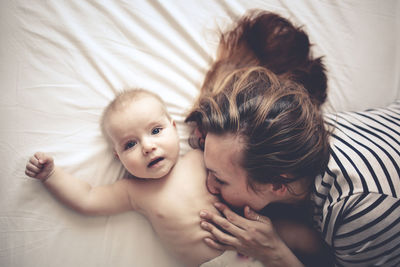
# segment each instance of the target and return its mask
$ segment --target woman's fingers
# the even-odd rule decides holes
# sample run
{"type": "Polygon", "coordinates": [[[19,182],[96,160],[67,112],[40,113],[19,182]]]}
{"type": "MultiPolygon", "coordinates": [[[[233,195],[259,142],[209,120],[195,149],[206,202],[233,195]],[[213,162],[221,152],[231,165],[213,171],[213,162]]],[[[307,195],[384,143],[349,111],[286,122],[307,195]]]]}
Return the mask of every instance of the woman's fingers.
{"type": "Polygon", "coordinates": [[[204,210],[200,214],[201,218],[206,221],[201,221],[201,227],[211,233],[213,237],[204,240],[209,247],[221,250],[233,249],[245,255],[260,259],[267,257],[274,258],[280,255],[277,254],[280,248],[287,246],[277,234],[272,223],[268,217],[262,216],[255,212],[250,207],[246,206],[244,210],[244,217],[235,213],[222,203],[215,203],[217,208],[226,218],[218,214],[213,214],[204,210]]]}
{"type": "Polygon", "coordinates": [[[259,222],[266,224],[270,224],[271,223],[270,219],[257,213],[248,206],[247,205],[244,209],[244,214],[247,219],[259,222]]]}
{"type": "Polygon", "coordinates": [[[221,251],[232,250],[237,250],[232,246],[223,244],[217,241],[207,237],[208,238],[204,238],[204,242],[210,247],[221,251]]]}
{"type": "MultiPolygon", "coordinates": [[[[203,229],[209,230],[213,230],[217,231],[217,230],[222,233],[219,229],[214,226],[214,224],[218,226],[220,228],[234,236],[235,236],[239,235],[242,230],[240,228],[233,224],[225,218],[219,215],[205,211],[201,211],[199,216],[203,219],[208,221],[210,223],[208,223],[204,221],[203,225],[201,226],[206,226],[208,225],[214,227],[212,228],[205,228],[203,229]],[[204,223],[207,223],[207,225],[205,224],[204,223]]],[[[221,240],[219,239],[219,241],[223,241],[221,240]]],[[[222,242],[225,243],[227,242],[222,242]]]]}
{"type": "Polygon", "coordinates": [[[209,231],[214,237],[218,242],[215,241],[210,238],[206,238],[204,241],[210,246],[220,250],[224,250],[231,249],[237,245],[238,243],[237,239],[233,236],[220,230],[216,226],[209,222],[203,221],[202,221],[200,225],[205,230],[209,231]]]}
{"type": "Polygon", "coordinates": [[[237,223],[238,219],[234,216],[237,214],[232,214],[233,212],[229,210],[229,208],[224,205],[226,208],[223,213],[226,218],[223,217],[219,215],[205,211],[200,212],[200,217],[208,221],[213,224],[217,225],[220,228],[234,236],[239,236],[244,233],[243,232],[242,227],[238,226],[237,223]]]}
{"type": "Polygon", "coordinates": [[[221,250],[226,250],[233,249],[245,255],[253,257],[257,259],[265,258],[266,255],[274,255],[275,251],[280,247],[286,246],[276,233],[274,228],[269,218],[260,215],[248,207],[246,206],[244,210],[244,217],[238,215],[232,211],[225,205],[221,203],[218,203],[214,206],[226,216],[226,218],[224,218],[220,215],[210,213],[206,211],[202,211],[200,216],[204,221],[201,222],[201,227],[211,233],[213,237],[204,240],[207,245],[213,248],[221,250]]]}
{"type": "Polygon", "coordinates": [[[222,213],[229,222],[241,229],[247,229],[248,220],[247,220],[241,216],[240,216],[234,212],[226,205],[222,203],[218,202],[216,204],[215,202],[215,207],[222,213]]]}

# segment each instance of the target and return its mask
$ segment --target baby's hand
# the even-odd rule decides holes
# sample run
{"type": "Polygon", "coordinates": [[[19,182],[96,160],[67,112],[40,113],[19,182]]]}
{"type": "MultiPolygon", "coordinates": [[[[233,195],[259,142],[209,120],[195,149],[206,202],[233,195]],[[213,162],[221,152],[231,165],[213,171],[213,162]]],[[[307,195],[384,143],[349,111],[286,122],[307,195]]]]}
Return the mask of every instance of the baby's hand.
{"type": "Polygon", "coordinates": [[[44,181],[50,177],[53,174],[54,170],[54,161],[52,157],[42,152],[36,152],[29,160],[26,166],[25,173],[27,175],[33,178],[40,179],[38,180],[44,181]]]}

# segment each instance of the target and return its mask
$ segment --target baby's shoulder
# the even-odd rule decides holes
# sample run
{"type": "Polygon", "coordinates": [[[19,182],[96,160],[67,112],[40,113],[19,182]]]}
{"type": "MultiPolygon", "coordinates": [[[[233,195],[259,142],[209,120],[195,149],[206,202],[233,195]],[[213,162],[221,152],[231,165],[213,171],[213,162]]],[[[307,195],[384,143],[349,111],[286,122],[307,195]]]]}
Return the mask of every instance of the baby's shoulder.
{"type": "Polygon", "coordinates": [[[191,150],[185,154],[182,158],[184,160],[198,162],[202,163],[204,161],[203,158],[203,151],[202,151],[199,149],[193,149],[191,150]]]}
{"type": "Polygon", "coordinates": [[[133,192],[135,195],[148,194],[155,186],[156,188],[159,183],[160,185],[160,180],[162,181],[163,179],[143,179],[132,177],[127,177],[129,178],[124,178],[120,179],[117,183],[120,183],[121,186],[125,188],[128,192],[132,194],[133,192]]]}
{"type": "Polygon", "coordinates": [[[187,181],[189,175],[191,179],[196,179],[194,180],[203,179],[206,174],[206,170],[203,158],[203,154],[201,150],[191,150],[180,158],[179,163],[174,167],[174,171],[170,174],[174,178],[173,180],[183,180],[187,181]]]}
{"type": "Polygon", "coordinates": [[[199,171],[202,169],[205,170],[204,160],[202,151],[198,149],[193,149],[186,153],[180,160],[180,165],[185,169],[190,169],[194,170],[199,171]]]}

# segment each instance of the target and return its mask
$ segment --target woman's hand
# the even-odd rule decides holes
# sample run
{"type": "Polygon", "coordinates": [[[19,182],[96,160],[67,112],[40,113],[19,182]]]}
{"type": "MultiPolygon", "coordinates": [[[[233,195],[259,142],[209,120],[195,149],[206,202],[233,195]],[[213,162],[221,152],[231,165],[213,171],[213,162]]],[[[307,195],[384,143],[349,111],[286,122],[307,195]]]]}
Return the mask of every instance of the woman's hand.
{"type": "Polygon", "coordinates": [[[225,218],[219,215],[210,213],[206,211],[200,212],[200,217],[202,218],[201,227],[213,234],[215,240],[208,238],[204,240],[209,247],[221,250],[236,250],[240,253],[254,258],[269,266],[304,266],[300,262],[280,238],[273,226],[271,221],[267,218],[258,214],[246,206],[244,210],[245,217],[241,217],[232,211],[225,205],[221,203],[214,204],[218,210],[224,214],[225,218]]]}

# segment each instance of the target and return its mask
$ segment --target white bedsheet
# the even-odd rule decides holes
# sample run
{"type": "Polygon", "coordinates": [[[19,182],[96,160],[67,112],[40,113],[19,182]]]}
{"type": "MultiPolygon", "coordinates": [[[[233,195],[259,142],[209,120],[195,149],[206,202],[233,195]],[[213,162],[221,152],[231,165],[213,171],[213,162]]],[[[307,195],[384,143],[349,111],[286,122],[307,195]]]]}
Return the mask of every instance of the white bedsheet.
{"type": "Polygon", "coordinates": [[[56,201],[39,182],[24,175],[25,164],[30,156],[38,150],[50,153],[56,158],[56,164],[94,185],[111,183],[121,176],[122,168],[107,151],[98,123],[102,110],[118,91],[130,87],[142,87],[159,93],[166,102],[173,117],[178,123],[183,153],[189,149],[187,144],[188,130],[183,123],[185,112],[193,103],[208,67],[215,53],[218,38],[217,27],[224,28],[249,8],[261,8],[280,13],[305,28],[314,44],[314,54],[325,56],[329,80],[328,110],[354,110],[385,105],[400,97],[400,0],[343,0],[339,1],[323,0],[294,1],[290,0],[169,0],[164,1],[58,0],[2,0],[0,4],[0,157],[0,266],[24,267],[119,266],[159,267],[180,266],[164,249],[145,218],[134,212],[105,217],[88,217],[77,214],[56,201]]]}

